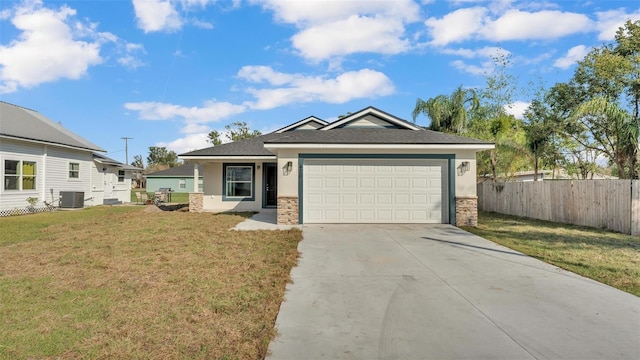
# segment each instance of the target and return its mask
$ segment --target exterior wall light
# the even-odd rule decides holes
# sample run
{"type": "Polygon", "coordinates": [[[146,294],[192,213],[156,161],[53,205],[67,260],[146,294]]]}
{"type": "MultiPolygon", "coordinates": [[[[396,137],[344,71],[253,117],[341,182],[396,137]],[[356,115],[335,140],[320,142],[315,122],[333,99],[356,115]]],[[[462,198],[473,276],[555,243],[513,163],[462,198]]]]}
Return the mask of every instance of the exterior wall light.
{"type": "Polygon", "coordinates": [[[465,171],[465,172],[470,170],[470,162],[468,161],[463,161],[461,165],[463,170],[465,171]]]}
{"type": "Polygon", "coordinates": [[[283,167],[283,175],[287,175],[290,174],[293,168],[293,164],[292,161],[287,161],[287,162],[283,167]]]}

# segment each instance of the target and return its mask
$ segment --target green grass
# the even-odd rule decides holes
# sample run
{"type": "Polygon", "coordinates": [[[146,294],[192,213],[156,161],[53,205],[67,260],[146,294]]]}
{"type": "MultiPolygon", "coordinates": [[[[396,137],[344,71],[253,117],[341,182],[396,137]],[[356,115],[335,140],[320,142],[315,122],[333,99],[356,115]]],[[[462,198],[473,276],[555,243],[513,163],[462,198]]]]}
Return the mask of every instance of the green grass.
{"type": "Polygon", "coordinates": [[[297,262],[297,244],[301,237],[300,230],[243,232],[228,230],[245,218],[236,214],[198,214],[183,212],[146,211],[146,207],[124,206],[102,206],[79,210],[0,218],[0,359],[62,358],[169,359],[262,359],[275,332],[274,325],[291,267],[297,262]]]}
{"type": "MultiPolygon", "coordinates": [[[[171,195],[171,203],[185,203],[185,204],[189,202],[189,193],[183,193],[173,192],[171,195]]],[[[132,189],[130,199],[131,203],[136,204],[137,202],[136,192],[146,192],[146,189],[132,189]]],[[[150,199],[152,199],[154,195],[154,192],[147,192],[149,200],[150,199]]]]}
{"type": "Polygon", "coordinates": [[[466,230],[492,241],[536,258],[559,267],[617,288],[640,297],[640,238],[610,231],[515,217],[496,213],[479,212],[478,228],[465,227],[466,230]]]}

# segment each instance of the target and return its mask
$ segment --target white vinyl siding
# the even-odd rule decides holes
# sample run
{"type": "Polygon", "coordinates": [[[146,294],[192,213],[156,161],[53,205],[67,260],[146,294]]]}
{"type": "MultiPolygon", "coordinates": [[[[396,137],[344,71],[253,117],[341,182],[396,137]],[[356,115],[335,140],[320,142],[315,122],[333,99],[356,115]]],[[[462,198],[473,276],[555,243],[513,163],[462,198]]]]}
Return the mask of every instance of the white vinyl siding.
{"type": "Polygon", "coordinates": [[[448,199],[447,160],[363,159],[309,159],[304,161],[303,184],[303,223],[446,223],[448,219],[448,199]]]}
{"type": "Polygon", "coordinates": [[[4,186],[0,186],[0,208],[4,209],[28,206],[27,197],[33,197],[38,198],[38,203],[42,206],[42,201],[53,202],[57,205],[60,191],[85,191],[85,197],[90,197],[90,168],[92,161],[91,151],[82,151],[55,146],[8,139],[1,139],[0,144],[0,169],[4,182],[4,160],[20,160],[35,163],[36,176],[35,181],[35,189],[18,191],[10,190],[4,190],[4,186]],[[69,166],[71,162],[79,163],[80,173],[79,179],[69,182],[69,166]]]}

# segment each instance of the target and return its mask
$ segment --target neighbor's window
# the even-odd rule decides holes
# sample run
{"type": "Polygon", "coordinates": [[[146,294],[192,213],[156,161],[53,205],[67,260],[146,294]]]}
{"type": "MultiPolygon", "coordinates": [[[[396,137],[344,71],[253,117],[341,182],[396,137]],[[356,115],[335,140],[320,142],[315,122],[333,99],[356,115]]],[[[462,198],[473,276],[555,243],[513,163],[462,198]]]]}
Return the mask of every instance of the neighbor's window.
{"type": "Polygon", "coordinates": [[[186,189],[186,180],[184,179],[179,179],[178,182],[179,185],[179,189],[186,189]]]}
{"type": "Polygon", "coordinates": [[[225,165],[225,194],[226,198],[242,199],[253,200],[253,165],[225,165]]]}
{"type": "Polygon", "coordinates": [[[124,182],[125,178],[125,171],[123,170],[118,170],[118,182],[124,182]]]}
{"type": "Polygon", "coordinates": [[[13,160],[4,160],[4,190],[36,190],[36,162],[13,160]]]}
{"type": "Polygon", "coordinates": [[[69,178],[72,179],[78,179],[79,177],[79,172],[80,164],[78,163],[69,163],[69,178]]]}

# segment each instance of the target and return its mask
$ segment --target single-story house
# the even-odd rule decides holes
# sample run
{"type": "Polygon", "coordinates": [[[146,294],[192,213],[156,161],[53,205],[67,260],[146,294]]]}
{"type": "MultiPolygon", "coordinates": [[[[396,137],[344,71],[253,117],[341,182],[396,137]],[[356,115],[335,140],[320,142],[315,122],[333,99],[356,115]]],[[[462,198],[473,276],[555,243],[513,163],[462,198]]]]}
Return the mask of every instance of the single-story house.
{"type": "MultiPolygon", "coordinates": [[[[193,164],[186,164],[147,174],[146,175],[146,192],[155,192],[162,188],[170,188],[172,192],[181,193],[187,193],[194,192],[194,175],[193,164]]],[[[203,181],[202,176],[199,176],[198,185],[198,192],[203,192],[203,181]]]]}
{"type": "MultiPolygon", "coordinates": [[[[179,158],[202,165],[203,191],[190,194],[190,211],[259,211],[264,208],[276,208],[278,224],[335,223],[446,223],[462,225],[475,225],[477,220],[476,171],[476,152],[494,148],[493,143],[428,130],[373,107],[369,107],[330,123],[316,117],[309,117],[266,135],[184,153],[179,158]]],[[[198,177],[199,169],[194,169],[194,177],[198,177]]]]}
{"type": "Polygon", "coordinates": [[[0,189],[0,211],[20,209],[29,205],[27,198],[37,198],[36,207],[44,207],[44,202],[59,206],[78,207],[130,201],[131,173],[135,168],[108,158],[102,154],[105,150],[35,111],[4,102],[0,102],[0,175],[2,182],[0,189]]]}

